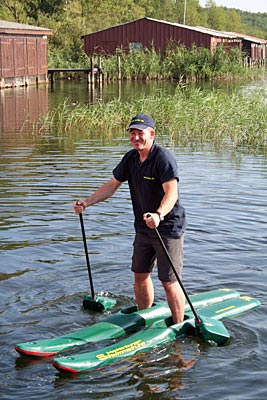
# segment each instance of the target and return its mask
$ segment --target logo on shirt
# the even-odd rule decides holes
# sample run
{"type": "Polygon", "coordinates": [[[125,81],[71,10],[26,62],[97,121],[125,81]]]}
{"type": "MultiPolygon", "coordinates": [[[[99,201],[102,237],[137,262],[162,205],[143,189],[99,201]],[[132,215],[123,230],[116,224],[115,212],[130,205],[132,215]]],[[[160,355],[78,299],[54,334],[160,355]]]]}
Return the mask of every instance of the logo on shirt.
{"type": "Polygon", "coordinates": [[[155,178],[153,177],[144,176],[143,178],[147,180],[155,180],[155,178]]]}

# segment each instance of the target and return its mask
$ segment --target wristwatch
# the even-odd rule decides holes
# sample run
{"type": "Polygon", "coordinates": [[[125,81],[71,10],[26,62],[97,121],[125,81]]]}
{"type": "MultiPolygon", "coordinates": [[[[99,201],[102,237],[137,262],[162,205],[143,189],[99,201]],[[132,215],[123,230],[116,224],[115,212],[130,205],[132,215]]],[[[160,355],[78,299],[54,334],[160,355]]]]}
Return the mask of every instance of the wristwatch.
{"type": "Polygon", "coordinates": [[[161,212],[157,211],[155,212],[159,217],[161,222],[162,221],[164,220],[164,217],[161,212]]]}

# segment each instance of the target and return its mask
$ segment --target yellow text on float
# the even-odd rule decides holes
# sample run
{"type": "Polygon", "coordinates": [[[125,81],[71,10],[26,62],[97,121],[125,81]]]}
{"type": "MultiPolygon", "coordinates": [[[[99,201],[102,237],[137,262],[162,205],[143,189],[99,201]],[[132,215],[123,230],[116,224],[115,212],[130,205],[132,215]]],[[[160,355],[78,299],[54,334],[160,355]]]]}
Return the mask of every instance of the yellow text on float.
{"type": "Polygon", "coordinates": [[[103,353],[97,355],[96,358],[102,361],[107,359],[114,358],[122,354],[124,354],[135,350],[143,347],[145,344],[142,340],[138,340],[136,341],[125,345],[103,353]]]}

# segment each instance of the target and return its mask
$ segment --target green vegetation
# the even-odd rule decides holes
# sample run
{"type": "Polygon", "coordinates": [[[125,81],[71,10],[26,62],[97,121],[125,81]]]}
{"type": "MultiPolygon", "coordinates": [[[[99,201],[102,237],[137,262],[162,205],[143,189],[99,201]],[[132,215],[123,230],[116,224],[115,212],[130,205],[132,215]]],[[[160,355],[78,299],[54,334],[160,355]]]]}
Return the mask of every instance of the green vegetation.
{"type": "Polygon", "coordinates": [[[267,38],[267,13],[252,13],[216,6],[216,2],[212,0],[207,1],[206,8],[200,7],[198,0],[187,0],[186,17],[184,22],[184,1],[176,0],[127,0],[121,1],[109,0],[5,0],[0,0],[0,18],[21,23],[26,23],[45,27],[53,30],[53,35],[49,40],[49,67],[72,67],[85,66],[86,61],[84,57],[82,35],[140,18],[149,17],[173,22],[184,23],[194,26],[203,26],[224,31],[233,31],[263,38],[267,38]]]}
{"type": "MultiPolygon", "coordinates": [[[[248,93],[233,92],[229,94],[219,90],[208,91],[186,87],[179,84],[173,97],[160,93],[124,103],[118,100],[87,106],[78,105],[74,108],[65,103],[50,112],[35,128],[43,132],[52,130],[58,134],[59,139],[65,135],[72,137],[79,133],[89,136],[107,137],[124,136],[129,117],[140,111],[148,112],[157,120],[158,131],[179,145],[195,145],[210,144],[216,146],[244,147],[266,151],[267,141],[266,93],[262,91],[255,91],[248,93]]],[[[187,0],[186,18],[184,21],[184,1],[172,0],[127,0],[121,1],[104,0],[0,0],[0,19],[46,27],[53,30],[53,34],[49,41],[49,67],[83,67],[90,64],[83,51],[82,35],[147,16],[172,22],[185,23],[192,26],[203,26],[224,31],[233,31],[267,39],[267,13],[251,13],[216,6],[214,0],[208,0],[205,8],[199,6],[199,0],[187,0]]],[[[205,49],[195,49],[187,50],[182,46],[177,47],[170,44],[167,54],[164,58],[153,50],[147,50],[131,52],[127,55],[120,53],[122,79],[177,79],[182,83],[210,79],[233,79],[252,76],[260,71],[243,68],[241,61],[242,55],[237,49],[227,52],[218,47],[213,55],[205,49]]],[[[116,79],[118,74],[117,55],[102,60],[102,67],[108,79],[116,79]]]]}
{"type": "MultiPolygon", "coordinates": [[[[187,49],[183,46],[171,45],[171,43],[165,56],[163,57],[154,50],[135,50],[126,54],[118,50],[117,55],[106,57],[102,57],[102,66],[107,80],[117,80],[119,75],[118,68],[118,57],[120,57],[121,73],[121,79],[128,80],[149,80],[158,79],[170,80],[175,79],[187,82],[193,82],[202,80],[221,79],[242,79],[240,78],[252,79],[261,75],[265,71],[262,69],[248,69],[242,63],[242,52],[236,48],[229,49],[228,51],[218,45],[213,54],[206,48],[195,48],[187,49]]],[[[98,60],[96,56],[95,63],[96,65],[98,60]]]]}
{"type": "Polygon", "coordinates": [[[64,103],[49,113],[42,122],[42,130],[49,130],[60,135],[76,136],[78,132],[86,137],[96,138],[121,137],[127,135],[125,129],[129,121],[129,117],[139,112],[150,113],[157,123],[157,132],[163,135],[167,135],[170,141],[177,145],[186,146],[190,145],[194,146],[210,144],[216,147],[229,146],[235,148],[239,147],[267,152],[267,118],[266,107],[267,95],[266,91],[259,90],[243,93],[239,91],[234,91],[230,94],[220,90],[207,91],[181,85],[177,85],[175,94],[171,96],[162,92],[127,102],[116,100],[106,103],[98,103],[90,106],[78,105],[74,108],[64,103]]]}

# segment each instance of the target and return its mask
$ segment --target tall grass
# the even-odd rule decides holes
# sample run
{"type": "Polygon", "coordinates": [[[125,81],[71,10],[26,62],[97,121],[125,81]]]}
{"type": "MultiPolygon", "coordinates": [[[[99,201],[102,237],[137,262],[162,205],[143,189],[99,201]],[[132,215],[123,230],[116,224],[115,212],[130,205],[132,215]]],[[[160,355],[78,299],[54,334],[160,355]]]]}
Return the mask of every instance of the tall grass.
{"type": "Polygon", "coordinates": [[[245,76],[250,78],[263,72],[257,68],[251,69],[244,66],[242,61],[243,55],[239,49],[235,48],[226,49],[218,45],[212,54],[209,49],[192,46],[189,50],[184,46],[170,43],[164,56],[156,52],[154,48],[150,50],[146,49],[131,51],[128,53],[118,50],[116,55],[102,58],[102,69],[107,80],[117,80],[119,76],[119,59],[120,61],[120,75],[121,79],[128,80],[178,79],[187,82],[216,79],[236,79],[245,76]]]}
{"type": "Polygon", "coordinates": [[[88,137],[121,137],[127,134],[125,130],[131,117],[137,113],[142,112],[148,113],[155,119],[158,134],[168,135],[170,140],[179,145],[191,145],[210,144],[216,146],[239,146],[267,151],[267,115],[266,111],[267,99],[267,91],[255,90],[250,93],[246,92],[235,91],[229,94],[222,90],[204,90],[178,85],[174,95],[168,95],[162,92],[127,102],[122,102],[116,99],[107,103],[99,103],[89,106],[79,105],[74,108],[64,103],[49,113],[42,122],[42,127],[44,131],[50,130],[59,135],[63,134],[72,135],[82,132],[88,137]]]}
{"type": "MultiPolygon", "coordinates": [[[[110,81],[114,81],[119,79],[126,80],[182,80],[185,82],[191,82],[207,80],[229,79],[252,78],[257,77],[263,73],[263,69],[245,67],[243,61],[244,55],[239,48],[233,48],[227,49],[221,46],[217,46],[213,53],[208,49],[203,47],[199,48],[193,46],[190,48],[170,42],[168,46],[165,54],[161,54],[156,51],[152,45],[151,51],[147,48],[131,51],[127,53],[118,48],[115,55],[105,56],[101,56],[101,67],[103,71],[105,80],[110,81]]],[[[49,55],[49,67],[67,67],[65,68],[90,66],[90,59],[85,55],[81,56],[77,63],[73,64],[66,63],[65,58],[59,53],[51,51],[49,55]]],[[[93,56],[95,66],[99,64],[100,59],[98,55],[93,56]]],[[[84,73],[77,73],[74,75],[84,77],[84,73]]],[[[63,76],[69,76],[66,72],[63,76]]]]}

